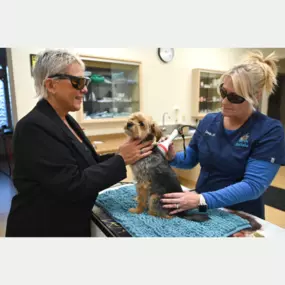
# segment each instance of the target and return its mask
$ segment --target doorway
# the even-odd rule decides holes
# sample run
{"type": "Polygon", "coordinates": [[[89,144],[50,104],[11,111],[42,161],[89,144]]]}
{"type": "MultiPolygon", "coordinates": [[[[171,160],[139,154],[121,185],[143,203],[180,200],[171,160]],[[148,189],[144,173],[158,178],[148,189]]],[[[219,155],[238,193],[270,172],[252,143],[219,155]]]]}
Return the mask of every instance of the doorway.
{"type": "Polygon", "coordinates": [[[279,65],[279,71],[277,77],[277,86],[275,92],[270,95],[268,99],[268,104],[267,115],[272,118],[279,120],[282,124],[285,129],[285,59],[281,59],[279,62],[278,67],[279,65]]]}

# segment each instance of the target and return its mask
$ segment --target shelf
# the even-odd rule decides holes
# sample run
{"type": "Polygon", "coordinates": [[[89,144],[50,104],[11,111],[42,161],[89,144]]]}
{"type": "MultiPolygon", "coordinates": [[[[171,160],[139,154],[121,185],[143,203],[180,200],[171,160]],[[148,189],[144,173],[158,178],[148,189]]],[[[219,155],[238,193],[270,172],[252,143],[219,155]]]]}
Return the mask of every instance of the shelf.
{"type": "MultiPolygon", "coordinates": [[[[118,100],[109,101],[105,100],[107,101],[96,100],[98,101],[91,101],[90,102],[105,103],[138,103],[138,101],[125,100],[117,101],[118,100]]],[[[90,101],[85,101],[85,102],[89,102],[90,101]]]]}
{"type": "Polygon", "coordinates": [[[138,101],[133,101],[129,100],[121,101],[111,100],[113,101],[105,100],[107,101],[102,100],[104,101],[99,100],[95,101],[89,100],[87,101],[82,102],[85,103],[99,103],[101,104],[108,103],[106,104],[111,103],[131,103],[136,104],[140,102],[138,101]]]}
{"type": "Polygon", "coordinates": [[[199,119],[203,119],[204,118],[206,114],[202,114],[202,113],[191,117],[194,118],[199,119]]]}
{"type": "Polygon", "coordinates": [[[109,82],[111,83],[105,82],[99,82],[101,83],[97,82],[99,83],[93,82],[89,83],[92,84],[92,85],[97,87],[102,86],[108,86],[121,85],[125,85],[130,86],[135,85],[138,83],[136,82],[131,83],[129,82],[109,82]]]}
{"type": "Polygon", "coordinates": [[[120,123],[125,122],[127,121],[127,117],[121,117],[119,118],[108,118],[92,119],[86,119],[81,123],[84,124],[94,124],[95,122],[98,123],[120,123]]]}
{"type": "Polygon", "coordinates": [[[199,100],[199,103],[220,103],[221,105],[221,101],[206,101],[200,102],[199,100]]]}
{"type": "Polygon", "coordinates": [[[192,118],[202,119],[207,113],[217,112],[221,104],[221,98],[218,92],[218,87],[220,83],[219,79],[224,72],[222,71],[211,70],[203,69],[193,69],[192,72],[192,118]],[[200,101],[201,99],[206,101],[200,101]],[[208,110],[205,112],[201,111],[208,110]]]}
{"type": "Polygon", "coordinates": [[[204,90],[202,89],[211,90],[217,90],[218,87],[200,87],[200,89],[201,89],[204,90]]]}
{"type": "Polygon", "coordinates": [[[99,58],[88,56],[81,56],[81,58],[85,64],[86,68],[86,72],[93,80],[88,88],[88,93],[85,98],[87,100],[83,102],[82,107],[78,114],[78,121],[81,123],[85,123],[120,122],[125,120],[131,113],[140,111],[141,106],[140,93],[140,62],[119,60],[115,59],[99,58]],[[99,113],[99,117],[95,115],[99,113]]]}

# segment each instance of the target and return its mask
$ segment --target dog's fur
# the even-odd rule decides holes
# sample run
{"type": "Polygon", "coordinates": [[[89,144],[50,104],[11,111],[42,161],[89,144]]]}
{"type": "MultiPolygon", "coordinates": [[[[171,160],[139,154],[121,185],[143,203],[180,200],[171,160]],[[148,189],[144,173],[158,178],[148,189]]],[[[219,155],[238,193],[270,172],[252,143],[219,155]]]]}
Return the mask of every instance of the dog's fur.
{"type": "MultiPolygon", "coordinates": [[[[137,207],[129,210],[130,212],[139,214],[143,212],[147,209],[149,215],[157,216],[163,218],[173,218],[169,214],[169,210],[163,208],[160,200],[165,193],[179,192],[183,191],[180,183],[175,173],[170,166],[168,162],[157,147],[154,146],[152,154],[138,161],[131,166],[132,171],[137,183],[136,185],[137,195],[137,207]]],[[[126,134],[133,139],[139,139],[143,141],[158,141],[162,136],[162,132],[156,123],[152,119],[151,117],[147,116],[140,112],[136,112],[130,116],[124,128],[126,134]]],[[[176,215],[190,220],[201,221],[208,220],[208,214],[198,214],[184,215],[182,212],[176,215]]]]}

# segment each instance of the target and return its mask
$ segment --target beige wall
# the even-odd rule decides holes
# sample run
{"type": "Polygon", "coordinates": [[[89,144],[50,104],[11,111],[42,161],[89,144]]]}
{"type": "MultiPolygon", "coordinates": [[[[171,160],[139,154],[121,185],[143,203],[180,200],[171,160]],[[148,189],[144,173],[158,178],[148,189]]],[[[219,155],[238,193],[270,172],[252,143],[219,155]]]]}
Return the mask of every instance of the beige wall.
{"type": "Polygon", "coordinates": [[[265,54],[263,55],[267,55],[271,53],[271,52],[275,52],[277,56],[281,58],[285,58],[285,48],[259,48],[257,49],[261,51],[265,54]]]}
{"type": "MultiPolygon", "coordinates": [[[[185,116],[185,122],[189,122],[191,118],[191,69],[196,68],[202,68],[222,70],[226,70],[239,60],[245,49],[191,48],[175,48],[175,59],[169,64],[162,64],[158,58],[156,48],[94,48],[90,49],[84,48],[76,48],[75,51],[81,54],[122,59],[138,60],[142,62],[142,92],[143,102],[142,107],[144,112],[153,116],[158,123],[161,123],[163,113],[168,112],[172,118],[166,123],[174,123],[175,119],[174,105],[178,106],[180,110],[178,116],[180,123],[185,116]]],[[[26,114],[33,108],[37,101],[30,69],[29,54],[40,52],[40,48],[14,48],[11,50],[12,68],[14,83],[13,89],[15,94],[16,113],[18,120],[26,114]]],[[[102,124],[94,126],[86,125],[87,134],[95,134],[121,132],[122,128],[122,124],[118,123],[110,125],[102,124]]],[[[278,53],[285,55],[285,49],[281,49],[278,53]]]]}

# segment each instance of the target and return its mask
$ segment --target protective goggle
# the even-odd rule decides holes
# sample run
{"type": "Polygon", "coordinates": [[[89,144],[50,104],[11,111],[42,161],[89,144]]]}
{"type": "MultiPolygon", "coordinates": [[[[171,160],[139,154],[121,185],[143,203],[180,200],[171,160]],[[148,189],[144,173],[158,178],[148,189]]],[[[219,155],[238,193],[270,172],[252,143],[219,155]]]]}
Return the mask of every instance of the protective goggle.
{"type": "Polygon", "coordinates": [[[66,74],[56,74],[51,76],[47,77],[49,78],[64,79],[66,79],[70,80],[71,83],[74,88],[78,90],[82,90],[86,85],[87,88],[91,81],[91,79],[87,77],[79,77],[66,74]]]}
{"type": "Polygon", "coordinates": [[[233,92],[229,93],[228,94],[224,87],[223,89],[223,84],[221,84],[220,87],[219,86],[221,96],[223,99],[227,97],[228,101],[231,103],[236,104],[240,104],[244,102],[245,100],[246,99],[241,96],[233,92]]]}

